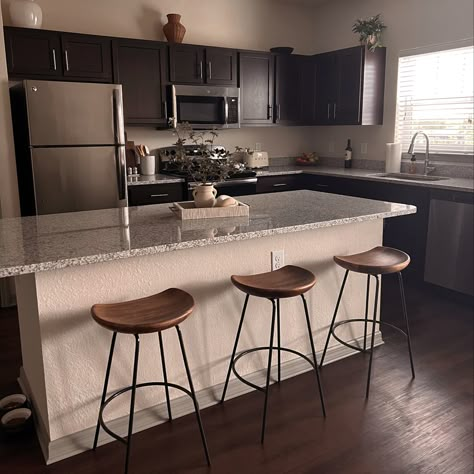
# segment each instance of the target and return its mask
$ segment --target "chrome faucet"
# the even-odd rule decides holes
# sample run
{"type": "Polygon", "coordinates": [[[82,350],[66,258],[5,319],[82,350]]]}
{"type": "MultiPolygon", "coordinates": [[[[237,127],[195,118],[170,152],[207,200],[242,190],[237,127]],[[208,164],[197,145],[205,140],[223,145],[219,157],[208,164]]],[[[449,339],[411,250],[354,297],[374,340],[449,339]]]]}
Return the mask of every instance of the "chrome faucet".
{"type": "Polygon", "coordinates": [[[422,173],[426,176],[431,172],[435,170],[435,167],[431,166],[430,166],[429,143],[429,139],[428,135],[421,131],[417,131],[413,136],[408,150],[408,154],[415,156],[414,149],[415,141],[418,135],[420,134],[424,136],[426,143],[425,155],[424,168],[424,173],[422,173]]]}

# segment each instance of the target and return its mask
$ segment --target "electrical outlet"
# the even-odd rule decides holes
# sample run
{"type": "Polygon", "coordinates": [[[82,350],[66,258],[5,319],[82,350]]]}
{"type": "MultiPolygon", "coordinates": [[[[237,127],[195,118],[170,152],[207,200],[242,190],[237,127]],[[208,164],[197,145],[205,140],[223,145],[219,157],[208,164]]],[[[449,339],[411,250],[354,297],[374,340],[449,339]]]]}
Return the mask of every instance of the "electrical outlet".
{"type": "Polygon", "coordinates": [[[277,270],[283,267],[284,265],[284,251],[283,249],[281,250],[276,250],[271,252],[271,269],[272,271],[277,270]]]}
{"type": "Polygon", "coordinates": [[[368,152],[368,144],[366,143],[361,143],[361,154],[367,154],[368,152]]]}
{"type": "Polygon", "coordinates": [[[262,143],[258,142],[256,142],[255,145],[255,151],[262,151],[262,143]]]}

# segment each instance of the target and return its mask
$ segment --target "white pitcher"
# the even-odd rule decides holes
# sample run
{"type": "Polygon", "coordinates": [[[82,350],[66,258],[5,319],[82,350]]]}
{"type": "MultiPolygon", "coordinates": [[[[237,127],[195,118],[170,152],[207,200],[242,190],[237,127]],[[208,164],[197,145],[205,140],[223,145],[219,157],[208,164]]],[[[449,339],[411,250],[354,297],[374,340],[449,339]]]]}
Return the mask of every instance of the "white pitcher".
{"type": "Polygon", "coordinates": [[[214,207],[216,201],[217,191],[212,184],[203,184],[196,187],[193,191],[194,202],[196,207],[199,208],[210,207],[214,207]]]}

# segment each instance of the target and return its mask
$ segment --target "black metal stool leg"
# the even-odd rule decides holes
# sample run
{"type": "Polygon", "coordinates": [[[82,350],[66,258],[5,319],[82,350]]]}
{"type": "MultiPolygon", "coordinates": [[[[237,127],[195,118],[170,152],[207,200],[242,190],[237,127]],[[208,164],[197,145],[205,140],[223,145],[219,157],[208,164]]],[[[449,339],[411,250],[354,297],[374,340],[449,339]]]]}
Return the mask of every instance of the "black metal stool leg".
{"type": "Polygon", "coordinates": [[[307,325],[309,336],[312,353],[314,362],[314,369],[315,369],[318,386],[323,415],[326,417],[326,412],[325,408],[323,392],[319,373],[317,360],[315,347],[312,332],[310,320],[309,313],[306,300],[304,296],[305,295],[301,295],[304,307],[307,325]]]}
{"type": "Polygon", "coordinates": [[[363,347],[364,351],[366,351],[367,333],[368,314],[369,310],[369,304],[370,284],[370,275],[371,274],[367,275],[367,279],[366,300],[365,313],[364,334],[364,343],[363,347]]]}
{"type": "Polygon", "coordinates": [[[135,401],[136,387],[138,366],[140,339],[138,334],[135,334],[135,352],[131,394],[130,411],[127,442],[126,453],[125,474],[127,474],[128,470],[130,454],[133,427],[134,413],[135,401]]]}
{"type": "Polygon", "coordinates": [[[322,367],[328,346],[330,338],[332,334],[333,328],[337,314],[340,303],[346,282],[348,276],[349,270],[346,270],[343,280],[338,298],[333,316],[328,334],[325,345],[322,355],[320,363],[320,368],[322,367]]]}
{"type": "Polygon", "coordinates": [[[261,438],[261,442],[263,445],[265,433],[266,418],[268,399],[270,379],[271,368],[273,347],[274,334],[275,324],[276,308],[275,301],[271,300],[273,308],[272,314],[272,318],[270,336],[269,352],[267,369],[266,380],[265,397],[263,417],[262,424],[261,438]]]}
{"type": "Polygon", "coordinates": [[[377,313],[378,306],[379,292],[379,275],[373,275],[376,280],[376,287],[375,296],[374,309],[372,326],[371,343],[370,356],[368,374],[367,384],[366,391],[366,399],[369,395],[370,385],[373,357],[373,353],[375,337],[375,333],[377,313]]]}
{"type": "MultiPolygon", "coordinates": [[[[117,334],[118,333],[114,332],[112,337],[111,344],[108,361],[107,365],[106,374],[103,390],[100,407],[104,404],[106,397],[109,379],[114,350],[116,339],[117,334]]],[[[98,418],[96,429],[93,446],[93,450],[95,450],[97,446],[100,428],[99,416],[98,418]]]]}
{"type": "Polygon", "coordinates": [[[280,320],[280,301],[278,298],[277,303],[277,334],[278,356],[278,381],[280,384],[281,380],[281,341],[280,320]]]}
{"type": "Polygon", "coordinates": [[[223,403],[225,398],[226,393],[231,372],[232,367],[237,349],[239,340],[244,319],[249,298],[249,296],[247,293],[245,300],[241,317],[239,324],[237,333],[234,345],[232,354],[230,360],[229,366],[222,395],[220,403],[223,403]]]}
{"type": "Polygon", "coordinates": [[[166,366],[164,350],[163,343],[162,335],[161,332],[158,332],[159,340],[160,350],[162,365],[163,375],[164,379],[166,396],[167,408],[169,417],[169,421],[172,421],[172,416],[170,400],[168,383],[166,366]]]}
{"type": "Polygon", "coordinates": [[[402,305],[406,326],[406,330],[408,346],[410,360],[412,375],[413,378],[415,378],[415,373],[412,353],[411,342],[410,332],[409,327],[407,311],[405,294],[404,289],[403,280],[401,272],[398,272],[400,290],[402,305]]]}
{"type": "Polygon", "coordinates": [[[211,465],[209,453],[206,439],[200,415],[200,411],[193,384],[191,374],[188,363],[187,359],[183,340],[181,332],[179,326],[176,326],[181,350],[186,371],[187,376],[194,405],[197,420],[205,453],[207,463],[209,466],[211,465]]]}

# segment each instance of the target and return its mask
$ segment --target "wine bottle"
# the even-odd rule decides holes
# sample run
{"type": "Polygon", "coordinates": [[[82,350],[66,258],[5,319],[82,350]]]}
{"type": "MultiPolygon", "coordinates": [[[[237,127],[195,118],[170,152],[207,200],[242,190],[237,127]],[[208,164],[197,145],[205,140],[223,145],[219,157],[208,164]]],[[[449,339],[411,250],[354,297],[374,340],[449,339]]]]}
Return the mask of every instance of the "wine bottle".
{"type": "Polygon", "coordinates": [[[347,168],[351,168],[352,166],[352,152],[351,141],[352,140],[348,139],[346,148],[345,149],[345,156],[344,167],[347,168]]]}

